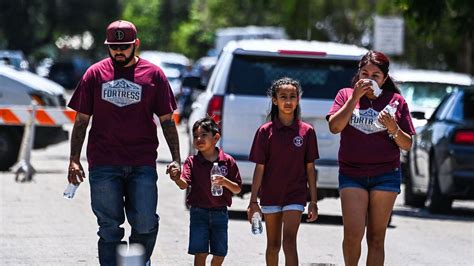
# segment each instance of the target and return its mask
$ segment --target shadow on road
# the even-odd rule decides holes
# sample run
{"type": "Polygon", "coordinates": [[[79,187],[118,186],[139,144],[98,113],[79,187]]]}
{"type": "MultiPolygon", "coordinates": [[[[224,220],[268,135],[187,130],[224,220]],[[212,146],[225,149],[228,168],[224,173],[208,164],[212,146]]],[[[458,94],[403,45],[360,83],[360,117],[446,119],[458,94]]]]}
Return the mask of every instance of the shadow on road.
{"type": "MultiPolygon", "coordinates": [[[[320,214],[317,221],[310,223],[306,222],[307,216],[306,214],[303,214],[302,219],[302,223],[310,224],[327,225],[342,225],[342,217],[339,215],[324,215],[320,214]]],[[[229,218],[235,220],[247,220],[247,215],[246,211],[229,210],[228,215],[229,213],[229,218]]]]}

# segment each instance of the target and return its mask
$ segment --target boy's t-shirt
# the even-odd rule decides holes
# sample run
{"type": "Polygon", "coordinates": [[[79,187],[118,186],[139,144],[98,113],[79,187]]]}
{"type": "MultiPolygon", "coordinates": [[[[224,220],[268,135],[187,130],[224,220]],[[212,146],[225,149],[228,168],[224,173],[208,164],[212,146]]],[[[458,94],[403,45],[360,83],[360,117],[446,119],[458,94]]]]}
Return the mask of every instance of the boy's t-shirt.
{"type": "MultiPolygon", "coordinates": [[[[219,208],[229,206],[231,206],[233,193],[231,191],[224,187],[222,196],[213,196],[211,193],[211,182],[210,173],[213,163],[204,158],[199,151],[196,155],[190,156],[185,160],[181,176],[191,187],[191,189],[187,197],[187,204],[193,207],[206,208],[219,208]]],[[[224,177],[236,183],[241,187],[242,183],[238,167],[234,159],[229,155],[223,152],[223,150],[216,148],[219,152],[217,162],[224,177]]]]}
{"type": "Polygon", "coordinates": [[[259,194],[262,206],[283,206],[291,204],[297,204],[306,205],[307,195],[307,180],[306,164],[316,161],[319,157],[316,134],[314,128],[309,124],[296,119],[291,126],[286,126],[281,123],[279,119],[261,125],[255,135],[250,154],[250,161],[260,164],[265,164],[264,172],[259,194]]]}
{"type": "MultiPolygon", "coordinates": [[[[410,115],[407,103],[400,94],[388,91],[384,91],[376,100],[370,100],[364,96],[360,99],[355,108],[348,124],[341,132],[339,155],[338,157],[339,165],[339,173],[354,177],[371,177],[390,172],[400,167],[400,149],[396,143],[389,136],[385,128],[378,128],[373,124],[377,119],[379,113],[384,109],[387,104],[397,101],[399,102],[395,115],[395,118],[401,130],[410,135],[415,135],[415,130],[410,115]]],[[[327,118],[331,115],[335,114],[347,101],[352,96],[353,88],[344,88],[339,91],[329,112],[327,118]]]]}
{"type": "Polygon", "coordinates": [[[154,115],[160,116],[173,112],[176,108],[176,102],[169,84],[162,70],[158,67],[145,60],[140,58],[135,65],[128,67],[114,67],[111,59],[107,58],[95,64],[88,69],[80,81],[68,105],[71,108],[79,112],[92,116],[92,123],[87,146],[87,156],[89,167],[109,165],[128,165],[132,166],[145,165],[156,167],[157,147],[158,147],[157,126],[154,120],[154,115]]]}

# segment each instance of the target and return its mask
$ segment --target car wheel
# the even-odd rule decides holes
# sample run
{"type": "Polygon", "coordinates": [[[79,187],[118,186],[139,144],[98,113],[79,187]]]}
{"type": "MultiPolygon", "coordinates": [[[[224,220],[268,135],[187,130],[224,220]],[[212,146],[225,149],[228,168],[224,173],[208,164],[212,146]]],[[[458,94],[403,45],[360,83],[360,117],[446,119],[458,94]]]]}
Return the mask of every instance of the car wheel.
{"type": "Polygon", "coordinates": [[[452,199],[447,198],[446,196],[442,195],[439,185],[439,180],[438,171],[436,163],[433,158],[430,162],[430,177],[427,198],[426,206],[427,206],[429,212],[434,213],[445,213],[451,209],[452,199]]]}
{"type": "Polygon", "coordinates": [[[0,171],[6,171],[17,162],[20,145],[20,141],[18,137],[10,131],[0,129],[0,171]]]}
{"type": "Polygon", "coordinates": [[[424,205],[426,198],[425,196],[415,194],[413,191],[413,186],[412,181],[410,176],[405,176],[404,198],[405,205],[406,205],[414,207],[424,207],[424,205]]]}

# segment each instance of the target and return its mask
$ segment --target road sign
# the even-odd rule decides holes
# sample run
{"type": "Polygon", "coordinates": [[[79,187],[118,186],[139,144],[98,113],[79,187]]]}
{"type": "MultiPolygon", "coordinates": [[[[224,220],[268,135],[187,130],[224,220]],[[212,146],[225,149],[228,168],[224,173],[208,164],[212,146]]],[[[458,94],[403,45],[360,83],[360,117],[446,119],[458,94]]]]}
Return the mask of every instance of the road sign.
{"type": "Polygon", "coordinates": [[[403,18],[399,17],[394,17],[376,16],[374,26],[374,44],[373,49],[384,53],[390,55],[399,55],[403,54],[404,50],[404,22],[403,18]]]}

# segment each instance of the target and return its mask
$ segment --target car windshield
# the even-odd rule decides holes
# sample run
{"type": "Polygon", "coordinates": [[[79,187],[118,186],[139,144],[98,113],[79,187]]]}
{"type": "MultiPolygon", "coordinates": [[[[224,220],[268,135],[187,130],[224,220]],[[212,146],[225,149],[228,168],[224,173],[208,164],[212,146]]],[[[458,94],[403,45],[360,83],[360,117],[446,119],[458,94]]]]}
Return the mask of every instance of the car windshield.
{"type": "Polygon", "coordinates": [[[469,90],[465,90],[462,97],[457,101],[452,109],[448,115],[450,118],[457,121],[474,120],[474,91],[469,90]]]}
{"type": "Polygon", "coordinates": [[[273,81],[286,76],[298,80],[302,86],[304,98],[334,99],[337,93],[341,88],[350,87],[352,78],[357,71],[357,65],[358,61],[344,60],[333,60],[306,58],[270,57],[265,56],[235,55],[230,72],[227,93],[232,94],[257,95],[266,95],[266,91],[271,85],[273,81]]]}
{"type": "Polygon", "coordinates": [[[439,104],[444,96],[451,92],[458,90],[464,86],[449,84],[417,82],[405,82],[398,85],[409,107],[425,108],[434,110],[439,104]]]}
{"type": "Polygon", "coordinates": [[[464,117],[465,119],[474,120],[474,91],[469,91],[465,93],[464,98],[464,117]]]}

